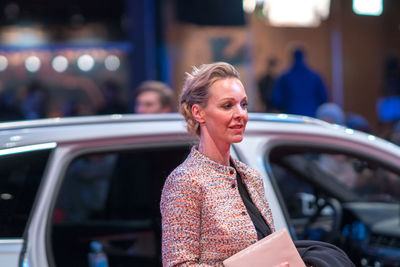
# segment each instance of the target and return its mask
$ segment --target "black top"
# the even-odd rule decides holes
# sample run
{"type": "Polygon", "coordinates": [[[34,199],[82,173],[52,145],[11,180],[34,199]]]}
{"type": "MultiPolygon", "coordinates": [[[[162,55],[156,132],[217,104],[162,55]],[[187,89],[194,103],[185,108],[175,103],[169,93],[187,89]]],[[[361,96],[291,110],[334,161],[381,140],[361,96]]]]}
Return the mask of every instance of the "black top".
{"type": "Polygon", "coordinates": [[[252,201],[248,192],[244,184],[243,183],[239,173],[237,171],[237,176],[236,176],[238,187],[239,192],[249,215],[256,229],[258,240],[262,239],[263,238],[271,233],[271,230],[258,209],[252,201]]]}

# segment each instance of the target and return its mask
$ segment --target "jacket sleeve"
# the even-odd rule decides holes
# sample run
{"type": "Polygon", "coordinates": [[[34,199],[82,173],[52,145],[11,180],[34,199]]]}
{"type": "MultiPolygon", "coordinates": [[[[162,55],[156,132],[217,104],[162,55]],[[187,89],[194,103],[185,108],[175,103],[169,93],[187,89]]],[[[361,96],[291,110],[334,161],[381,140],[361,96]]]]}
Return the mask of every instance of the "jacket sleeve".
{"type": "MultiPolygon", "coordinates": [[[[200,227],[201,205],[201,189],[196,180],[191,178],[184,174],[174,174],[167,179],[163,189],[160,206],[162,217],[162,259],[164,267],[177,266],[200,266],[198,262],[200,257],[200,227]]],[[[206,266],[202,263],[201,266],[206,266]]]]}

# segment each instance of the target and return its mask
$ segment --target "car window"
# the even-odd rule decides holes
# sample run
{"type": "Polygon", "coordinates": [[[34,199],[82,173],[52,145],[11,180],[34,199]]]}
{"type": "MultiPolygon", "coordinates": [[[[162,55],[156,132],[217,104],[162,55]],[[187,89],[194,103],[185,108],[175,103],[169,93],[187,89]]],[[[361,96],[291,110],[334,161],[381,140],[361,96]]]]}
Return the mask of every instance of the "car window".
{"type": "Polygon", "coordinates": [[[54,209],[52,231],[52,249],[56,266],[88,266],[88,257],[91,245],[94,241],[101,244],[111,266],[161,266],[160,254],[161,244],[161,217],[159,207],[162,187],[168,174],[182,162],[190,151],[190,145],[179,145],[154,148],[114,151],[84,155],[72,161],[68,168],[54,209]]]}
{"type": "Polygon", "coordinates": [[[18,238],[22,237],[41,181],[44,173],[51,150],[40,150],[38,151],[30,151],[11,154],[5,153],[0,156],[0,238],[18,238]]]}
{"type": "Polygon", "coordinates": [[[317,240],[332,243],[344,249],[354,262],[361,265],[370,262],[396,262],[399,258],[397,243],[399,239],[397,231],[398,223],[398,214],[400,199],[400,177],[396,170],[389,169],[384,162],[342,152],[308,147],[290,147],[286,146],[273,149],[265,158],[266,167],[280,199],[287,213],[288,221],[295,238],[317,240]],[[380,255],[375,252],[379,250],[386,251],[380,255]],[[384,243],[380,240],[389,240],[384,243]]]}
{"type": "Polygon", "coordinates": [[[304,153],[288,154],[281,158],[272,165],[281,191],[285,198],[293,196],[293,193],[305,193],[305,183],[308,181],[317,185],[322,191],[327,190],[337,197],[347,201],[356,199],[368,202],[398,202],[400,193],[400,176],[384,167],[367,160],[339,153],[328,153],[318,152],[312,153],[308,152],[304,153]],[[285,182],[285,178],[294,179],[294,183],[288,184],[285,182]],[[292,174],[296,171],[297,175],[292,174]]]}

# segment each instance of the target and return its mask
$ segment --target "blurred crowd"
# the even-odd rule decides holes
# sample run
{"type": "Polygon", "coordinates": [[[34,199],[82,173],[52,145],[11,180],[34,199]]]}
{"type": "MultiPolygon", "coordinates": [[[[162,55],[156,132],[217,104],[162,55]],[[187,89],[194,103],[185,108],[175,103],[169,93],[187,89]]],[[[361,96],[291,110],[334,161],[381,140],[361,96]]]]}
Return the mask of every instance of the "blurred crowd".
{"type": "MultiPolygon", "coordinates": [[[[129,93],[117,79],[104,79],[100,84],[89,77],[65,74],[55,77],[41,77],[24,82],[25,80],[12,77],[8,80],[14,80],[13,84],[4,84],[4,79],[0,79],[0,122],[46,118],[80,116],[100,114],[124,114],[133,113],[142,114],[174,112],[174,90],[165,83],[153,80],[144,81],[135,88],[133,93],[129,93]]],[[[308,66],[306,58],[306,50],[299,45],[292,50],[292,65],[282,73],[277,73],[277,59],[269,58],[266,63],[266,73],[258,80],[258,89],[264,112],[293,114],[309,116],[379,136],[400,145],[400,68],[399,59],[393,56],[387,58],[383,75],[384,79],[380,93],[381,97],[377,100],[376,108],[379,125],[374,127],[366,117],[350,110],[344,110],[339,104],[331,102],[327,88],[320,74],[308,66]]]]}
{"type": "Polygon", "coordinates": [[[277,60],[274,58],[269,58],[266,63],[266,73],[258,80],[258,86],[260,98],[265,112],[278,113],[285,113],[315,117],[322,120],[379,136],[400,145],[400,68],[399,59],[394,56],[389,56],[386,61],[383,76],[383,82],[379,99],[377,99],[376,108],[378,123],[377,130],[375,130],[370,121],[362,115],[350,110],[345,110],[339,105],[330,100],[328,91],[322,77],[318,73],[307,65],[306,58],[306,52],[303,47],[299,46],[293,49],[292,54],[292,63],[291,67],[280,74],[277,73],[277,60]]]}
{"type": "Polygon", "coordinates": [[[99,85],[88,77],[70,76],[64,76],[56,81],[46,79],[46,83],[38,79],[32,79],[26,84],[16,85],[16,90],[9,90],[0,80],[0,122],[60,117],[95,115],[137,113],[141,114],[156,113],[167,113],[173,111],[173,91],[168,85],[162,82],[149,80],[141,83],[130,96],[122,87],[121,83],[114,79],[107,79],[99,85]],[[58,95],[54,96],[56,89],[58,95]]]}

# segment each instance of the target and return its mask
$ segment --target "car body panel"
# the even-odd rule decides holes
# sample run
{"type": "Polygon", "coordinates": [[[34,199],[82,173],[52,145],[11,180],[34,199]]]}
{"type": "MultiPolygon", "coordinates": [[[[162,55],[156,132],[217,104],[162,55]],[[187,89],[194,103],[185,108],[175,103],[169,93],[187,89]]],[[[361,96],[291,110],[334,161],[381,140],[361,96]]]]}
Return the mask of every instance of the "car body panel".
{"type": "Polygon", "coordinates": [[[4,266],[18,266],[18,263],[20,255],[22,250],[23,244],[23,240],[21,239],[8,239],[3,240],[0,240],[0,253],[1,265],[4,266]]]}

